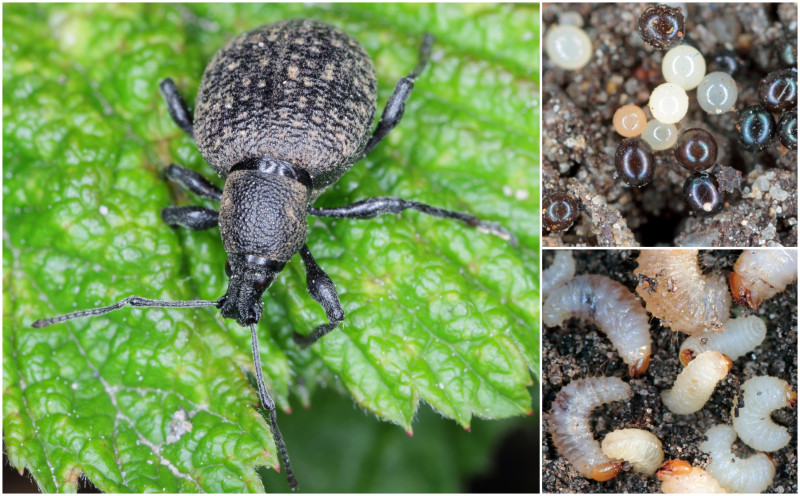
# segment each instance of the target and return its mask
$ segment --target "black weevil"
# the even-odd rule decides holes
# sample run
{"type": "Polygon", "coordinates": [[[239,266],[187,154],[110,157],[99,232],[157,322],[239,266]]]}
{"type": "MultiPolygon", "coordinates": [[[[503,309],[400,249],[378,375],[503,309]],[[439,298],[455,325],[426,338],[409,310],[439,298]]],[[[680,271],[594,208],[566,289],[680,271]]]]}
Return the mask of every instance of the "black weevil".
{"type": "Polygon", "coordinates": [[[81,317],[101,315],[128,305],[138,307],[219,307],[223,317],[235,319],[241,326],[249,326],[260,403],[267,410],[274,439],[292,489],[298,487],[277,423],[275,405],[264,384],[255,327],[263,311],[262,295],[287,263],[298,251],[306,267],[307,289],[311,297],[324,308],[328,323],[317,326],[308,336],[293,333],[299,346],[309,346],[342,323],[345,316],[332,280],[317,264],[306,244],[307,216],[363,219],[412,209],[434,216],[455,219],[516,244],[514,236],[504,227],[469,215],[395,197],[377,197],[335,208],[316,208],[311,206],[323,191],[372,150],[399,122],[415,81],[428,62],[433,38],[427,34],[421,47],[417,66],[397,83],[374,132],[370,132],[376,109],[377,82],[373,63],[361,45],[342,30],[314,20],[288,20],[262,26],[232,39],[214,55],[202,77],[193,117],[171,78],[159,84],[170,114],[178,126],[193,137],[204,159],[226,181],[222,191],[196,172],[171,163],[166,169],[166,176],[198,196],[220,201],[219,211],[197,206],[165,207],[161,215],[166,224],[202,230],[218,226],[227,256],[225,270],[229,280],[228,292],[218,300],[163,301],[131,296],[111,305],[35,321],[32,326],[38,328],[81,317]]]}

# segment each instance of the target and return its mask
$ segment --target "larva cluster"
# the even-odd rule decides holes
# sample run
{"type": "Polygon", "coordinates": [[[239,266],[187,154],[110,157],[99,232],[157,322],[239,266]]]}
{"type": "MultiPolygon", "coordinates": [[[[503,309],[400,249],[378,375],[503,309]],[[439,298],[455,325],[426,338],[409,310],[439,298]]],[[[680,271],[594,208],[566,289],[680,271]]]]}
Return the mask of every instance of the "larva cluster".
{"type": "Polygon", "coordinates": [[[636,291],[645,301],[647,311],[660,320],[663,326],[692,335],[710,332],[718,332],[724,329],[724,323],[728,320],[731,303],[731,299],[724,276],[713,274],[703,275],[698,264],[698,250],[678,249],[674,250],[642,250],[637,260],[639,266],[633,271],[638,280],[636,291]]]}
{"type": "MultiPolygon", "coordinates": [[[[769,426],[786,435],[786,429],[769,418],[772,411],[758,393],[756,401],[747,401],[751,382],[743,382],[750,376],[769,373],[788,379],[796,377],[796,295],[793,291],[777,294],[755,315],[737,306],[732,313],[720,313],[721,331],[688,336],[676,354],[680,340],[673,328],[656,327],[650,330],[653,335],[650,366],[644,375],[628,380],[632,393],[629,398],[607,406],[608,418],[598,421],[589,415],[598,400],[588,395],[580,422],[575,422],[582,434],[572,438],[574,445],[596,454],[595,434],[601,442],[600,450],[610,462],[606,471],[617,476],[602,482],[590,475],[556,443],[551,415],[544,417],[549,435],[545,439],[543,485],[544,492],[606,492],[619,493],[664,492],[795,491],[797,486],[794,430],[790,428],[789,445],[779,444],[769,456],[739,451],[735,436],[725,445],[715,429],[704,443],[703,434],[715,425],[740,422],[736,415],[761,422],[759,438],[770,438],[769,426]],[[650,454],[689,461],[668,463],[657,474],[663,481],[663,488],[651,474],[658,461],[644,465],[650,454]],[[748,412],[750,405],[761,410],[748,412]]],[[[554,410],[561,394],[551,384],[566,384],[565,377],[600,375],[626,377],[620,361],[608,359],[624,345],[601,339],[590,342],[581,336],[585,326],[568,318],[576,315],[603,328],[612,324],[600,324],[597,315],[606,315],[597,302],[598,292],[610,297],[609,290],[598,290],[610,281],[627,289],[643,282],[637,267],[650,250],[635,252],[576,251],[572,260],[578,273],[589,272],[611,276],[578,276],[549,290],[543,309],[543,321],[548,318],[548,298],[555,297],[549,304],[561,308],[575,307],[582,310],[560,318],[559,331],[544,329],[543,389],[545,409],[554,410]],[[604,280],[591,291],[586,290],[592,277],[604,280]]],[[[730,299],[727,281],[739,254],[720,252],[704,255],[708,264],[698,265],[699,252],[694,251],[689,259],[699,277],[723,281],[712,286],[730,299]]],[[[797,398],[787,383],[776,379],[781,384],[769,386],[782,394],[785,407],[797,398]]],[[[775,416],[778,423],[787,426],[792,412],[786,410],[775,416]]],[[[667,271],[652,276],[680,282],[681,277],[666,277],[667,271]]],[[[555,260],[552,253],[545,256],[545,262],[555,260]]],[[[583,396],[574,394],[571,400],[582,401],[583,396]]],[[[738,441],[746,445],[745,435],[738,441]]]]}
{"type": "Polygon", "coordinates": [[[589,414],[599,405],[611,402],[628,400],[633,394],[628,384],[615,377],[596,377],[575,380],[563,388],[557,395],[549,416],[549,427],[555,447],[578,471],[586,477],[599,481],[607,481],[616,476],[623,464],[618,460],[613,460],[604,454],[599,443],[595,440],[589,421],[589,414]]]}
{"type": "Polygon", "coordinates": [[[662,444],[658,438],[650,432],[639,429],[620,429],[606,435],[601,444],[601,449],[606,456],[613,459],[621,459],[630,463],[634,471],[648,475],[654,474],[663,461],[664,457],[662,444]]]}
{"type": "Polygon", "coordinates": [[[699,445],[699,449],[709,454],[711,459],[705,470],[725,489],[731,492],[742,493],[760,493],[765,491],[772,483],[775,473],[775,467],[770,457],[762,452],[745,459],[737,457],[733,454],[731,446],[736,441],[737,435],[733,428],[727,425],[717,425],[706,431],[705,436],[706,440],[699,445]]]}
{"type": "Polygon", "coordinates": [[[542,315],[544,324],[550,327],[557,326],[570,317],[579,317],[596,323],[599,329],[607,335],[628,367],[631,377],[639,376],[648,369],[651,351],[651,342],[648,316],[638,299],[622,284],[603,275],[581,275],[555,288],[547,298],[543,306],[542,315]]]}
{"type": "Polygon", "coordinates": [[[738,259],[734,267],[734,272],[730,278],[730,286],[734,299],[739,303],[755,310],[760,306],[761,302],[772,297],[776,294],[785,290],[787,285],[797,280],[798,259],[796,250],[776,250],[745,250],[738,259]]]}
{"type": "Polygon", "coordinates": [[[732,361],[727,356],[715,351],[706,351],[690,362],[678,376],[672,388],[668,390],[662,391],[662,400],[665,406],[672,412],[676,414],[685,415],[699,411],[709,399],[717,383],[726,376],[732,365],[732,361]]]}
{"type": "Polygon", "coordinates": [[[724,354],[734,361],[747,353],[756,349],[762,342],[766,336],[766,325],[762,319],[754,315],[730,319],[725,324],[725,332],[720,333],[712,332],[690,337],[683,341],[680,350],[680,361],[685,366],[698,355],[706,351],[717,351],[724,354]]]}
{"type": "Polygon", "coordinates": [[[732,411],[733,427],[739,436],[747,445],[756,450],[769,452],[778,450],[788,445],[791,438],[786,428],[773,422],[770,416],[772,411],[788,407],[792,407],[796,404],[797,396],[786,381],[771,376],[758,376],[747,380],[742,386],[744,406],[738,408],[738,415],[736,405],[732,411]]]}
{"type": "Polygon", "coordinates": [[[662,482],[661,489],[663,493],[674,493],[678,494],[689,493],[701,493],[706,494],[727,493],[714,478],[701,468],[691,466],[688,462],[681,460],[670,460],[664,463],[656,475],[662,482]]]}

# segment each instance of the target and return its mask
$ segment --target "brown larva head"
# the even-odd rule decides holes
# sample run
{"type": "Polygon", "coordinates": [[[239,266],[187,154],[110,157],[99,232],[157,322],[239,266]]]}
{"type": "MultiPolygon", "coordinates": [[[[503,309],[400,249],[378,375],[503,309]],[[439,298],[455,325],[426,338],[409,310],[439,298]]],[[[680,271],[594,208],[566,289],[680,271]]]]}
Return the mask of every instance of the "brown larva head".
{"type": "Polygon", "coordinates": [[[680,352],[679,358],[683,366],[687,366],[686,365],[697,357],[693,350],[687,348],[680,352]]]}
{"type": "Polygon", "coordinates": [[[692,468],[688,462],[681,460],[668,460],[662,464],[656,474],[658,478],[664,481],[669,477],[688,474],[692,468]]]}
{"type": "Polygon", "coordinates": [[[612,460],[612,461],[593,467],[590,477],[595,480],[602,482],[610,480],[617,476],[622,467],[623,463],[621,460],[612,460]]]}
{"type": "Polygon", "coordinates": [[[640,376],[644,374],[647,370],[649,366],[650,361],[650,357],[646,356],[635,363],[629,366],[629,373],[631,378],[640,376]]]}
{"type": "Polygon", "coordinates": [[[726,354],[721,354],[725,362],[726,366],[726,373],[729,372],[732,367],[733,362],[732,361],[726,354]]]}
{"type": "Polygon", "coordinates": [[[786,399],[789,406],[793,408],[796,404],[797,400],[797,393],[798,392],[791,390],[790,386],[786,385],[785,395],[786,399]]]}
{"type": "Polygon", "coordinates": [[[760,301],[752,301],[750,290],[746,286],[742,277],[737,273],[735,272],[730,275],[730,287],[733,299],[737,303],[752,309],[757,311],[760,301]]]}

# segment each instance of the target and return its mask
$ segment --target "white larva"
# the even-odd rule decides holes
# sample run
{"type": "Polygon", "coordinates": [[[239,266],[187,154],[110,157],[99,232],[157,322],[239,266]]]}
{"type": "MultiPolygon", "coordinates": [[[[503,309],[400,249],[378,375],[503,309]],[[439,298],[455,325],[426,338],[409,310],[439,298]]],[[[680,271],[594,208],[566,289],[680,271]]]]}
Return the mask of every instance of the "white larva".
{"type": "Polygon", "coordinates": [[[602,452],[600,445],[594,438],[589,421],[589,416],[594,408],[605,403],[627,400],[633,395],[629,385],[617,377],[596,377],[575,380],[560,390],[553,403],[548,419],[548,430],[551,434],[554,445],[559,453],[563,456],[585,477],[600,481],[610,480],[617,475],[622,465],[621,461],[611,459],[602,452]]]}
{"type": "Polygon", "coordinates": [[[732,365],[731,361],[727,356],[715,351],[706,351],[688,364],[684,370],[680,372],[672,388],[661,392],[662,401],[672,413],[683,415],[689,414],[699,411],[709,399],[717,383],[726,376],[732,365]]]}
{"type": "Polygon", "coordinates": [[[798,259],[796,250],[745,250],[740,256],[734,266],[734,272],[731,276],[730,281],[731,291],[736,302],[756,310],[763,301],[785,290],[786,286],[797,279],[797,270],[798,259]]]}
{"type": "Polygon", "coordinates": [[[709,454],[712,459],[705,470],[725,489],[731,492],[742,493],[762,493],[771,485],[775,475],[775,467],[770,457],[762,452],[745,459],[737,457],[732,453],[731,446],[736,440],[737,435],[734,429],[727,425],[716,425],[708,430],[705,434],[706,440],[699,444],[699,449],[709,454]]]}
{"type": "Polygon", "coordinates": [[[713,477],[703,470],[697,467],[692,467],[688,462],[681,460],[670,460],[665,462],[657,473],[657,477],[662,480],[662,484],[661,489],[663,493],[675,493],[679,494],[683,493],[704,494],[723,493],[727,493],[713,477]]]}
{"type": "Polygon", "coordinates": [[[542,317],[545,325],[552,327],[557,326],[570,317],[579,317],[594,322],[602,332],[606,334],[628,367],[631,378],[645,373],[649,365],[651,350],[651,341],[648,316],[640,301],[623,284],[601,275],[580,275],[553,289],[543,305],[542,317]]]}
{"type": "Polygon", "coordinates": [[[637,260],[639,266],[633,271],[639,280],[635,291],[645,300],[647,311],[660,320],[662,325],[691,335],[714,331],[721,331],[729,317],[731,298],[724,276],[711,274],[703,275],[698,264],[698,250],[685,249],[667,250],[643,250],[637,260]]]}
{"type": "Polygon", "coordinates": [[[769,452],[778,450],[789,444],[791,437],[786,428],[774,423],[770,416],[772,411],[787,407],[794,407],[797,396],[786,381],[770,376],[760,376],[749,379],[742,385],[744,406],[738,408],[738,417],[736,413],[736,400],[732,411],[733,427],[742,441],[755,450],[769,452]]]}
{"type": "Polygon", "coordinates": [[[570,250],[557,250],[552,264],[542,272],[542,294],[546,296],[553,289],[573,278],[575,274],[575,263],[570,250]]]}
{"type": "Polygon", "coordinates": [[[711,332],[687,338],[682,344],[680,350],[680,361],[686,366],[692,359],[701,353],[711,350],[725,354],[734,361],[759,346],[766,336],[766,325],[762,319],[754,315],[731,319],[726,322],[724,332],[711,332]]]}
{"type": "Polygon", "coordinates": [[[601,448],[604,454],[612,459],[621,459],[630,463],[634,471],[648,475],[654,474],[663,461],[664,454],[660,440],[650,432],[639,429],[620,429],[606,435],[601,444],[601,448]]]}

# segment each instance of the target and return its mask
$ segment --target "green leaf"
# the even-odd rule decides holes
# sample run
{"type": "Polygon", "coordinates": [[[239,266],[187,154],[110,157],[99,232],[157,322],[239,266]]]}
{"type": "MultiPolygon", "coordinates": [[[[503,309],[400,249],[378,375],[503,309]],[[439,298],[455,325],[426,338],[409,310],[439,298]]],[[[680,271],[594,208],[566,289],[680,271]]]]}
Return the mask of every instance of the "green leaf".
{"type": "Polygon", "coordinates": [[[156,87],[163,77],[173,77],[192,106],[205,63],[228,38],[264,23],[291,17],[312,17],[337,25],[361,41],[376,63],[381,109],[397,80],[413,68],[424,31],[436,35],[433,60],[416,85],[402,122],[375,151],[319,199],[317,206],[338,206],[372,196],[394,195],[472,213],[508,226],[521,240],[518,248],[457,223],[412,212],[367,221],[312,219],[307,244],[337,286],[347,316],[344,325],[307,350],[298,350],[290,338],[293,329],[304,334],[324,320],[324,313],[306,292],[302,263],[295,257],[265,296],[265,314],[259,326],[264,376],[279,406],[288,412],[294,395],[306,407],[318,385],[341,385],[362,407],[410,432],[420,399],[466,428],[474,416],[493,420],[531,412],[531,370],[538,374],[538,7],[529,5],[339,4],[3,5],[4,311],[4,439],[12,465],[28,469],[43,491],[74,491],[82,473],[104,491],[263,491],[256,466],[278,467],[274,444],[247,376],[253,369],[248,330],[221,319],[214,310],[127,309],[89,320],[78,320],[42,329],[29,328],[35,319],[109,303],[132,294],[160,299],[216,299],[225,292],[224,254],[217,230],[194,232],[170,229],[160,221],[159,209],[174,203],[216,206],[170,187],[159,173],[171,161],[212,176],[192,142],[170,119],[156,87]]]}

